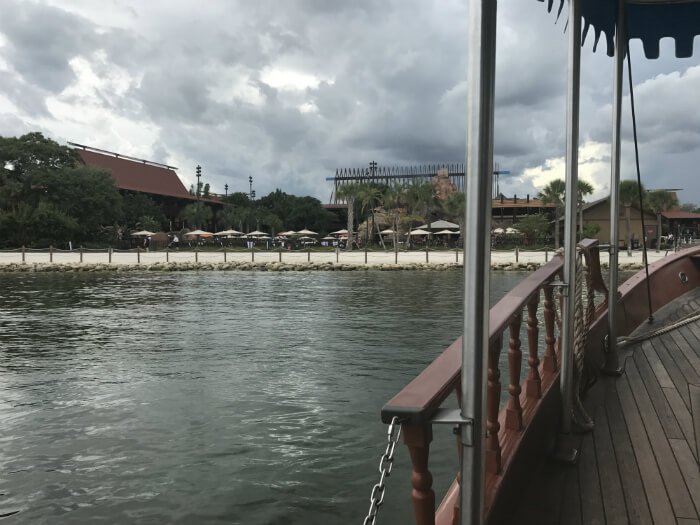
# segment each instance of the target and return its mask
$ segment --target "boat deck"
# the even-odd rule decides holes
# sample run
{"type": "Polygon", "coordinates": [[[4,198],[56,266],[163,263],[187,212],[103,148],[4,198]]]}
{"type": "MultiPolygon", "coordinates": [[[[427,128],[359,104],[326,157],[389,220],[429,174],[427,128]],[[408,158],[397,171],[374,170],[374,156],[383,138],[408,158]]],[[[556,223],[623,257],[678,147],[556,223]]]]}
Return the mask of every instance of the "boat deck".
{"type": "MultiPolygon", "coordinates": [[[[594,432],[574,437],[580,456],[576,465],[562,465],[551,460],[543,461],[541,471],[533,474],[532,481],[512,515],[512,523],[565,524],[700,524],[700,471],[698,460],[700,433],[700,321],[695,321],[662,335],[650,338],[620,352],[624,373],[619,377],[601,377],[587,394],[584,404],[595,421],[594,432]]],[[[700,288],[681,297],[658,312],[652,325],[644,323],[633,335],[638,336],[700,311],[700,288]]]]}

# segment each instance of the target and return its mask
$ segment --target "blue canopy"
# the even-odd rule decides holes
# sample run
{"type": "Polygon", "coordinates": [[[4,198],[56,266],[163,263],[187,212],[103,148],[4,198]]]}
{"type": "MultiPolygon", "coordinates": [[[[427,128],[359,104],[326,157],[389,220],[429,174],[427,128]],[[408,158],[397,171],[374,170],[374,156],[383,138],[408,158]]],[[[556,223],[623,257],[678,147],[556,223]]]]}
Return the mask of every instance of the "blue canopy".
{"type": "MultiPolygon", "coordinates": [[[[652,59],[659,58],[659,42],[661,38],[669,37],[674,39],[676,44],[676,57],[685,58],[693,55],[693,38],[700,33],[700,0],[627,0],[627,30],[629,39],[641,39],[646,57],[652,59]]],[[[608,56],[614,56],[614,39],[618,10],[618,0],[584,0],[582,4],[582,14],[584,21],[584,39],[591,27],[595,34],[594,51],[602,34],[605,35],[608,56]]],[[[555,0],[547,0],[548,10],[552,10],[555,0]]],[[[558,0],[560,14],[566,0],[558,0]]]]}

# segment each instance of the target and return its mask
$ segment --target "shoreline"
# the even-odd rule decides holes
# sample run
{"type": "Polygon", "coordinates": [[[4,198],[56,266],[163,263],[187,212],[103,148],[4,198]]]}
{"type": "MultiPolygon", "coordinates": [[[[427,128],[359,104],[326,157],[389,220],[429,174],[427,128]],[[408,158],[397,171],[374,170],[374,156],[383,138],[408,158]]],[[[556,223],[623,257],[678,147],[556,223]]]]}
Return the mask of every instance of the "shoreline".
{"type": "MultiPolygon", "coordinates": [[[[35,272],[118,272],[137,271],[160,272],[199,271],[361,271],[374,270],[383,271],[422,270],[443,271],[463,267],[463,252],[449,251],[423,251],[399,252],[398,256],[393,252],[367,252],[366,257],[364,251],[344,252],[229,252],[162,251],[158,252],[107,252],[97,251],[72,252],[22,251],[0,252],[0,273],[35,272]]],[[[554,251],[509,251],[492,251],[491,269],[498,271],[532,271],[540,267],[554,256],[554,251]]],[[[620,251],[618,263],[620,269],[630,271],[643,268],[641,251],[636,251],[629,257],[625,251],[620,251]]],[[[664,257],[667,252],[650,251],[648,255],[650,263],[664,257]]],[[[608,268],[608,253],[601,254],[601,267],[608,268]]]]}

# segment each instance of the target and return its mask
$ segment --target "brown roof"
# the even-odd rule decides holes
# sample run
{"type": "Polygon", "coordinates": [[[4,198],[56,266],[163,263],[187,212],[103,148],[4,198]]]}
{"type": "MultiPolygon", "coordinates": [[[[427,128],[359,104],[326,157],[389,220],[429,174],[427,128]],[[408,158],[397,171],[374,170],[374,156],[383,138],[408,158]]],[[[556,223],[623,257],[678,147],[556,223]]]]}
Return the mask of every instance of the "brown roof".
{"type": "Polygon", "coordinates": [[[528,199],[515,198],[517,199],[504,197],[502,203],[500,197],[492,200],[492,208],[520,208],[524,207],[531,208],[554,208],[555,204],[545,204],[540,199],[532,198],[528,199]]]}
{"type": "Polygon", "coordinates": [[[105,154],[84,149],[76,148],[77,152],[85,165],[102,168],[110,171],[115,181],[115,185],[120,189],[191,200],[194,200],[173,169],[163,165],[151,164],[144,161],[138,161],[120,157],[115,154],[105,154]]]}
{"type": "Polygon", "coordinates": [[[667,219],[693,219],[700,220],[700,214],[681,210],[668,210],[670,211],[665,211],[660,214],[667,219]]]}

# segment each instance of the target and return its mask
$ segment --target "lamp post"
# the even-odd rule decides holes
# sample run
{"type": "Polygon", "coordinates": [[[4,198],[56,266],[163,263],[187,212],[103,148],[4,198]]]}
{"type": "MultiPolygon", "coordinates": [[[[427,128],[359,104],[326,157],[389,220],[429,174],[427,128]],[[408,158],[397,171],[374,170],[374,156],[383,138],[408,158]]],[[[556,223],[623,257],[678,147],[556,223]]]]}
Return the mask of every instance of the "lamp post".
{"type": "Polygon", "coordinates": [[[254,195],[252,187],[253,180],[253,176],[249,176],[249,196],[251,200],[254,199],[254,195]]]}
{"type": "Polygon", "coordinates": [[[225,195],[227,198],[228,188],[229,188],[228,184],[225,184],[224,188],[225,190],[225,195]]]}
{"type": "Polygon", "coordinates": [[[197,164],[196,169],[197,185],[196,190],[196,194],[197,198],[199,198],[201,194],[200,178],[201,176],[201,166],[197,164]]]}

